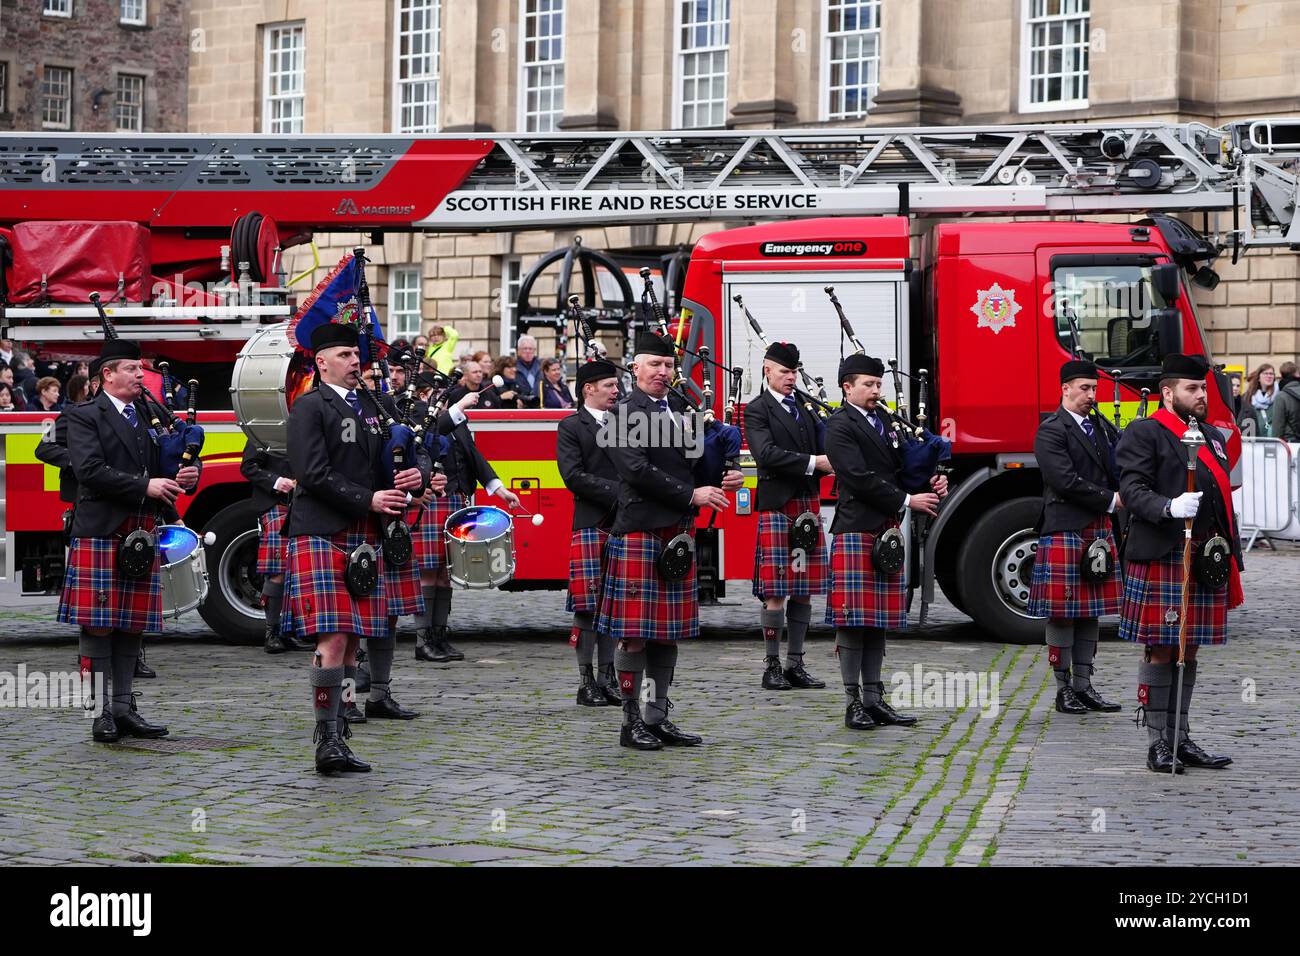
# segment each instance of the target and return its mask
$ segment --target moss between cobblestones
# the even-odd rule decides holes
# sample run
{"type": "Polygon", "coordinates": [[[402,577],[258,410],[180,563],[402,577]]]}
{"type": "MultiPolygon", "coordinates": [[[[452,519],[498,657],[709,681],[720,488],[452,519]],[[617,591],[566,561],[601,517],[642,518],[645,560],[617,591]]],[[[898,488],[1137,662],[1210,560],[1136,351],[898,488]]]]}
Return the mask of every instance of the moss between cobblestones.
{"type": "Polygon", "coordinates": [[[211,860],[188,852],[179,852],[159,858],[156,862],[163,864],[181,864],[211,866],[237,866],[244,865],[230,861],[211,860]]]}
{"type": "MultiPolygon", "coordinates": [[[[980,861],[980,867],[989,866],[997,849],[997,837],[1002,832],[1000,827],[999,834],[995,834],[985,849],[980,861]]],[[[1028,759],[1018,779],[1016,790],[1012,794],[1010,803],[1013,805],[1016,798],[1023,790],[1028,778],[1030,763],[1028,759]]],[[[1052,711],[1048,710],[1047,714],[1035,744],[1039,743],[1046,734],[1049,723],[1050,725],[1052,711]]],[[[1046,687],[1048,675],[1044,674],[1043,683],[1034,699],[1037,701],[1046,687]]],[[[1032,706],[1022,718],[1022,725],[1032,711],[1032,706]]],[[[1001,761],[998,761],[997,768],[1001,767],[1001,761]]],[[[1005,817],[1002,825],[1005,826],[1005,817]]]]}

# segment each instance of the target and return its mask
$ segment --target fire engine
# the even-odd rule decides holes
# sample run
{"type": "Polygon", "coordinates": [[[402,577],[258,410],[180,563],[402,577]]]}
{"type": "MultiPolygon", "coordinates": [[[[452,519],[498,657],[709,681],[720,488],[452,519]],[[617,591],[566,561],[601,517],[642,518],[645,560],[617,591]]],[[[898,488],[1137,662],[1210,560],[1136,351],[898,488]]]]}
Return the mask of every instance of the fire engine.
{"type": "MultiPolygon", "coordinates": [[[[833,286],[867,352],[930,373],[929,421],[953,446],[950,499],[911,548],[909,579],[925,603],[936,587],[986,630],[1012,640],[1035,640],[1041,631],[1025,614],[1041,486],[1031,448],[1037,423],[1058,404],[1057,368],[1077,348],[1111,371],[1115,415],[1131,420],[1168,351],[1210,353],[1190,289],[1216,285],[1215,257],[1263,248],[1300,249],[1297,203],[1300,120],[1255,120],[1214,127],[1172,123],[458,136],[265,136],[16,134],[0,150],[0,254],[5,261],[0,336],[51,360],[95,355],[101,332],[86,294],[101,291],[119,333],[203,388],[204,470],[200,486],[180,504],[187,525],[214,534],[206,559],[213,583],[200,613],[218,633],[244,641],[261,637],[255,523],[238,465],[250,421],[237,421],[227,393],[253,387],[231,375],[251,346],[280,334],[293,311],[283,252],[323,232],[484,231],[715,221],[729,226],[656,263],[655,277],[682,342],[744,372],[743,395],[759,388],[762,346],[734,297],[759,320],[769,340],[796,340],[809,373],[830,383],[847,345],[824,289],[833,286]]],[[[563,588],[571,501],[555,466],[555,428],[564,411],[501,410],[470,413],[478,444],[527,509],[550,520],[516,527],[516,588],[563,588]]],[[[0,570],[28,591],[56,591],[63,571],[58,475],[32,454],[52,416],[13,412],[0,419],[4,499],[0,520],[0,570]]],[[[515,331],[548,324],[566,345],[563,303],[582,276],[583,308],[616,354],[638,317],[628,258],[573,246],[545,257],[540,266],[561,265],[555,308],[531,304],[532,275],[521,290],[515,331]]],[[[751,572],[756,522],[744,490],[699,540],[700,583],[708,596],[751,572]]],[[[698,396],[711,395],[720,418],[727,382],[686,354],[683,381],[698,396]]],[[[1209,418],[1238,444],[1225,376],[1214,373],[1209,418]]],[[[269,381],[286,415],[295,382],[269,381]]]]}

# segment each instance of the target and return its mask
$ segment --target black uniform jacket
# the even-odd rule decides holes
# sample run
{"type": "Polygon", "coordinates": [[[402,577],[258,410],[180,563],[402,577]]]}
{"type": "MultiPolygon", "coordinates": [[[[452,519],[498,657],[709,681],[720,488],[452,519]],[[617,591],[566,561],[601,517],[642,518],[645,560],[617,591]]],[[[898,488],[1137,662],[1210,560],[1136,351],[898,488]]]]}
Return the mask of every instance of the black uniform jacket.
{"type": "Polygon", "coordinates": [[[1119,488],[1118,474],[1112,473],[1111,429],[1099,416],[1093,415],[1094,436],[1091,440],[1067,410],[1059,406],[1057,411],[1041,422],[1035,438],[1034,449],[1044,483],[1043,509],[1040,518],[1040,533],[1045,535],[1063,531],[1079,531],[1108,511],[1119,488]]]}
{"type": "MultiPolygon", "coordinates": [[[[361,395],[363,418],[357,415],[342,395],[323,382],[318,387],[297,398],[289,414],[288,453],[291,474],[298,480],[283,533],[287,536],[307,535],[330,536],[346,528],[353,520],[371,515],[370,504],[375,491],[390,487],[382,462],[383,441],[377,427],[364,419],[378,417],[369,396],[361,395]]],[[[428,482],[427,467],[420,470],[424,483],[428,482]]],[[[379,397],[393,411],[387,395],[379,397]]]]}
{"type": "Polygon", "coordinates": [[[278,504],[288,505],[290,494],[275,490],[275,479],[282,477],[293,478],[287,456],[273,452],[250,440],[246,444],[240,468],[242,474],[254,488],[252,500],[259,514],[263,514],[278,504]]]}
{"type": "Polygon", "coordinates": [[[73,406],[69,406],[55,419],[52,437],[42,439],[38,444],[35,453],[36,458],[44,463],[59,468],[60,497],[62,501],[70,503],[77,501],[77,481],[71,467],[71,458],[67,445],[68,412],[73,406]]]}
{"type": "MultiPolygon", "coordinates": [[[[1124,546],[1124,557],[1128,560],[1150,561],[1157,560],[1182,547],[1184,539],[1184,519],[1163,517],[1166,503],[1186,491],[1188,457],[1182,441],[1156,419],[1148,418],[1135,421],[1127,426],[1116,449],[1120,473],[1120,492],[1129,520],[1124,546]]],[[[1197,516],[1193,523],[1193,537],[1204,538],[1216,533],[1227,537],[1239,569],[1244,568],[1239,537],[1230,533],[1226,509],[1232,501],[1224,501],[1212,474],[1203,462],[1198,461],[1196,472],[1196,490],[1203,492],[1197,516]]],[[[1216,458],[1224,470],[1229,472],[1224,435],[1215,426],[1200,424],[1208,449],[1216,458]]]]}
{"type": "Polygon", "coordinates": [[[836,474],[837,504],[830,533],[861,532],[877,533],[898,518],[907,496],[901,485],[900,471],[902,463],[900,452],[892,444],[893,420],[881,404],[876,408],[886,431],[883,438],[859,410],[845,403],[827,420],[825,441],[826,453],[836,474]]]}
{"type": "Polygon", "coordinates": [[[758,479],[755,510],[778,510],[794,497],[819,496],[821,473],[806,474],[809,456],[824,453],[818,442],[817,426],[812,414],[804,407],[804,398],[796,391],[794,395],[799,411],[798,422],[766,387],[744,408],[745,435],[748,447],[756,462],[758,479]]]}
{"type": "Polygon", "coordinates": [[[159,447],[148,430],[146,410],[141,402],[135,401],[136,421],[134,429],[117,410],[107,393],[101,392],[92,400],[72,407],[61,414],[60,419],[66,418],[66,446],[77,487],[77,496],[71,533],[75,537],[102,537],[111,535],[126,518],[146,503],[156,509],[161,521],[169,523],[177,520],[177,510],[157,499],[147,499],[149,479],[161,476],[159,447]]]}
{"type": "Polygon", "coordinates": [[[600,446],[597,437],[601,427],[592,414],[580,406],[575,413],[560,421],[557,432],[557,461],[562,480],[574,496],[574,513],[572,529],[577,530],[609,525],[619,500],[621,486],[618,472],[607,448],[600,446]]]}
{"type": "MultiPolygon", "coordinates": [[[[695,488],[693,471],[694,459],[687,457],[684,440],[669,442],[670,447],[646,447],[650,442],[627,442],[618,437],[636,436],[633,430],[662,437],[669,430],[660,424],[664,414],[654,400],[635,386],[627,398],[612,409],[607,420],[613,439],[609,452],[623,485],[612,533],[617,535],[637,531],[646,531],[675,526],[693,513],[692,498],[695,488]],[[639,416],[646,416],[640,421],[651,423],[642,428],[636,427],[639,416]]],[[[681,426],[673,426],[679,437],[681,426]]]]}
{"type": "MultiPolygon", "coordinates": [[[[450,446],[448,454],[439,460],[448,479],[445,493],[458,493],[470,498],[480,483],[485,487],[498,477],[495,471],[479,450],[475,442],[467,420],[456,425],[449,412],[442,412],[437,421],[437,434],[450,437],[450,446]]],[[[422,421],[427,412],[428,406],[426,402],[417,402],[412,415],[413,421],[422,421]]]]}

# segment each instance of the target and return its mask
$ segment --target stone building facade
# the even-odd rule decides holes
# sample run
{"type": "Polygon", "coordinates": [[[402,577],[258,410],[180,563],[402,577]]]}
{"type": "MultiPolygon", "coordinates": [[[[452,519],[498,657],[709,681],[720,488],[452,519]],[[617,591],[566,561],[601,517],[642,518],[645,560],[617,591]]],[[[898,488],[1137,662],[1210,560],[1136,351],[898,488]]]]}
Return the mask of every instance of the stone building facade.
{"type": "MultiPolygon", "coordinates": [[[[355,0],[346,4],[287,0],[192,0],[188,127],[199,132],[303,131],[339,133],[674,129],[695,125],[731,128],[1157,120],[1221,124],[1249,116],[1300,116],[1300,4],[1289,0],[732,0],[355,0]]],[[[727,224],[713,223],[462,235],[388,235],[373,255],[381,265],[376,300],[390,303],[402,322],[455,324],[466,347],[509,348],[509,311],[514,282],[539,256],[573,240],[605,250],[671,249],[727,224]]],[[[1224,280],[1216,291],[1196,293],[1217,360],[1247,365],[1295,358],[1300,330],[1296,255],[1264,253],[1216,265],[1224,280]]],[[[322,266],[330,266],[357,236],[318,236],[322,266]]],[[[291,264],[301,269],[308,253],[299,248],[291,264]]]]}
{"type": "Polygon", "coordinates": [[[5,0],[0,5],[0,129],[16,131],[173,132],[187,130],[187,86],[190,48],[187,0],[5,0]]]}

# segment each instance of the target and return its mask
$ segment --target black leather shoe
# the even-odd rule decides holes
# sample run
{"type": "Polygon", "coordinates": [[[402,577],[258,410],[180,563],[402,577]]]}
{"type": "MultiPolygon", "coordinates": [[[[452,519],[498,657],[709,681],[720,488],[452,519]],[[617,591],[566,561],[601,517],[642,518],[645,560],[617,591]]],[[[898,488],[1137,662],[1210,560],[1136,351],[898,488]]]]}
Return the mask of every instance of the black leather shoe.
{"type": "Polygon", "coordinates": [[[92,739],[97,742],[116,742],[120,736],[119,728],[113,715],[110,711],[106,710],[92,722],[92,739]]]}
{"type": "Polygon", "coordinates": [[[899,714],[882,698],[878,703],[861,705],[866,714],[879,725],[889,725],[910,726],[916,724],[917,720],[916,716],[899,714]]]}
{"type": "Polygon", "coordinates": [[[341,704],[341,715],[349,723],[366,723],[366,716],[357,706],[354,701],[341,704]]]}
{"type": "MultiPolygon", "coordinates": [[[[1163,740],[1159,740],[1149,748],[1146,765],[1149,770],[1156,772],[1170,773],[1173,762],[1173,753],[1168,743],[1163,740]]],[[[1180,774],[1184,772],[1184,765],[1180,762],[1176,768],[1175,772],[1180,774]]]]}
{"type": "Polygon", "coordinates": [[[342,768],[344,772],[350,772],[365,773],[371,771],[371,765],[362,760],[355,755],[345,741],[340,738],[338,745],[343,754],[346,762],[342,768]]]}
{"type": "Polygon", "coordinates": [[[417,640],[415,655],[417,660],[429,662],[446,662],[451,659],[434,641],[431,629],[419,629],[417,633],[417,640]]]}
{"type": "Polygon", "coordinates": [[[1055,707],[1058,712],[1075,715],[1087,713],[1089,709],[1079,698],[1076,692],[1067,684],[1058,690],[1055,702],[1055,707]]]}
{"type": "Polygon", "coordinates": [[[264,640],[264,650],[269,654],[276,654],[288,652],[290,648],[286,643],[279,631],[268,626],[265,631],[264,640]]]}
{"type": "Polygon", "coordinates": [[[793,687],[803,689],[821,689],[826,687],[826,683],[810,675],[804,668],[801,655],[799,661],[792,666],[786,667],[783,673],[786,679],[793,687]]]}
{"type": "Polygon", "coordinates": [[[846,707],[844,722],[846,729],[863,730],[874,729],[877,725],[876,721],[867,713],[861,701],[860,688],[856,685],[846,686],[846,693],[850,695],[850,699],[846,707]]]}
{"type": "Polygon", "coordinates": [[[356,654],[356,664],[363,664],[368,662],[368,655],[364,647],[358,647],[356,654]]]}
{"type": "Polygon", "coordinates": [[[624,714],[628,719],[620,729],[620,746],[641,750],[658,750],[664,748],[661,740],[649,731],[643,720],[638,703],[634,701],[623,701],[624,714]]]}
{"type": "Polygon", "coordinates": [[[1085,706],[1088,710],[1100,712],[1118,712],[1122,709],[1122,705],[1107,701],[1099,695],[1090,684],[1081,690],[1075,689],[1073,692],[1077,700],[1085,706]]]}
{"type": "Polygon", "coordinates": [[[443,655],[444,659],[448,661],[460,661],[465,659],[465,654],[456,648],[447,640],[447,627],[434,627],[433,642],[439,654],[443,655]]]}
{"type": "Polygon", "coordinates": [[[371,687],[371,675],[368,666],[362,663],[358,663],[355,681],[355,691],[359,694],[368,692],[371,687]]]}
{"type": "Polygon", "coordinates": [[[315,765],[317,772],[324,773],[341,772],[347,768],[347,755],[342,747],[342,742],[335,730],[330,728],[327,722],[319,721],[316,726],[314,741],[316,742],[315,765]]]}
{"type": "Polygon", "coordinates": [[[607,706],[607,700],[595,681],[592,665],[581,665],[580,670],[582,675],[581,684],[577,692],[576,703],[581,706],[594,707],[600,707],[607,706]]]}
{"type": "Polygon", "coordinates": [[[1192,767],[1215,769],[1221,769],[1232,763],[1232,758],[1225,755],[1209,754],[1189,739],[1184,738],[1179,741],[1178,752],[1179,763],[1192,767]]]}
{"type": "Polygon", "coordinates": [[[366,700],[364,708],[365,718],[405,720],[413,720],[421,715],[417,712],[404,708],[389,696],[378,701],[366,700]]]}
{"type": "Polygon", "coordinates": [[[793,686],[783,673],[779,657],[770,656],[765,658],[766,668],[762,678],[762,688],[769,690],[790,690],[793,686]]]}
{"type": "Polygon", "coordinates": [[[613,663],[604,665],[601,669],[599,688],[607,703],[613,705],[621,705],[622,699],[617,676],[613,663]]]}
{"type": "Polygon", "coordinates": [[[167,727],[150,723],[139,714],[133,698],[126,713],[114,715],[119,736],[124,737],[130,736],[148,739],[161,738],[167,736],[169,732],[167,727]]]}
{"type": "Polygon", "coordinates": [[[296,634],[281,634],[281,641],[290,651],[310,651],[314,652],[316,649],[316,641],[305,638],[300,638],[296,634]]]}
{"type": "Polygon", "coordinates": [[[646,728],[657,738],[667,746],[695,746],[703,742],[703,737],[683,732],[666,718],[657,724],[645,724],[646,728]]]}
{"type": "Polygon", "coordinates": [[[157,677],[156,671],[148,666],[146,662],[143,644],[134,666],[134,677],[144,679],[153,679],[157,677]]]}

